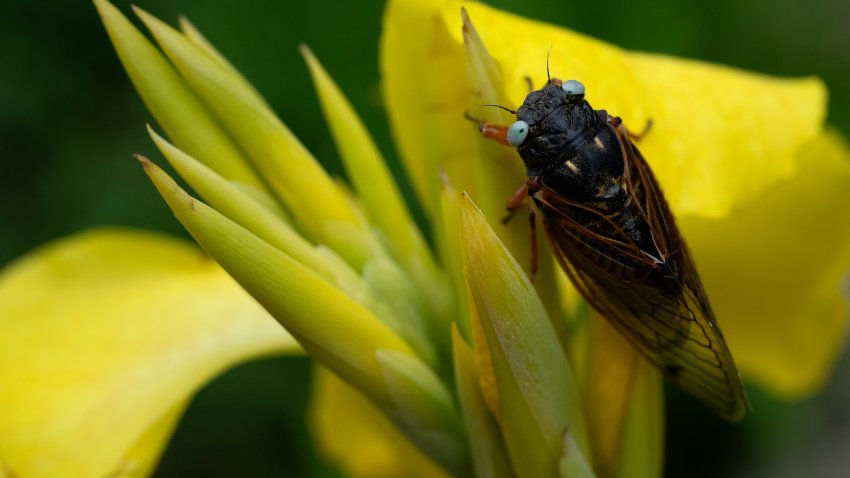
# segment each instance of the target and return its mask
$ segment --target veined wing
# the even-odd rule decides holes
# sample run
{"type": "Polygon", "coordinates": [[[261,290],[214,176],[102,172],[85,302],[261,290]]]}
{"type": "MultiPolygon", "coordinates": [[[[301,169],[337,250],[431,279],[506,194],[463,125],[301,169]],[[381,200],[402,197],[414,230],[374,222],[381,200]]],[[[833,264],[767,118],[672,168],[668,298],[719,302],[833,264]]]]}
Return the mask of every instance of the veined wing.
{"type": "Polygon", "coordinates": [[[633,207],[640,207],[640,217],[647,222],[660,257],[654,257],[641,249],[603,215],[584,205],[573,203],[546,186],[534,194],[534,202],[542,214],[548,237],[560,263],[582,295],[625,336],[646,357],[660,368],[670,380],[702,402],[719,415],[731,421],[741,420],[747,409],[747,401],[736,367],[711,310],[701,284],[667,205],[645,161],[631,144],[627,142],[630,191],[633,207]],[[587,219],[595,214],[597,222],[610,222],[612,234],[601,235],[587,227],[587,219]]]}

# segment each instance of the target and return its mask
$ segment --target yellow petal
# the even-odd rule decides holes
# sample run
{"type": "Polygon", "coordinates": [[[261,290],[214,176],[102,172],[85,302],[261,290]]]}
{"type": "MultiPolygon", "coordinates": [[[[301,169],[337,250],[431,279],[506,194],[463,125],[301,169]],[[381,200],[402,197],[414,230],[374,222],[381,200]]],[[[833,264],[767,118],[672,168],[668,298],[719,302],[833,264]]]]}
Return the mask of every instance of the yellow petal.
{"type": "Polygon", "coordinates": [[[618,331],[603,318],[595,314],[591,318],[591,331],[588,364],[589,369],[586,374],[586,403],[590,404],[587,409],[595,469],[603,476],[617,476],[619,468],[620,456],[622,448],[622,435],[626,412],[631,399],[632,386],[639,359],[637,352],[618,331]],[[604,404],[604,406],[592,406],[595,404],[604,404]]]}
{"type": "Polygon", "coordinates": [[[410,443],[380,411],[362,394],[325,369],[317,368],[314,378],[312,396],[309,411],[309,426],[320,450],[329,460],[344,470],[347,476],[369,478],[394,478],[398,477],[421,478],[439,478],[449,476],[410,443]]]}
{"type": "Polygon", "coordinates": [[[47,245],[6,268],[0,275],[0,412],[1,459],[14,477],[99,476],[152,466],[182,403],[207,381],[235,363],[253,357],[298,349],[291,337],[216,264],[196,248],[182,241],[154,234],[104,228],[47,245]]]}
{"type": "MultiPolygon", "coordinates": [[[[540,87],[546,81],[546,56],[551,47],[549,63],[553,77],[579,79],[587,86],[587,100],[595,107],[621,117],[634,132],[640,131],[650,118],[653,122],[652,130],[638,145],[653,168],[674,211],[712,217],[725,217],[734,206],[747,204],[772,185],[803,168],[796,153],[820,132],[826,111],[826,90],[819,78],[781,79],[746,72],[722,66],[652,54],[634,53],[562,28],[499,11],[477,3],[467,3],[466,7],[485,45],[501,67],[507,95],[518,106],[529,92],[526,77],[531,77],[535,86],[540,87]]],[[[446,28],[460,47],[462,36],[457,3],[434,0],[431,6],[443,5],[446,28]]],[[[423,58],[412,58],[409,63],[416,64],[423,58]]]]}
{"type": "MultiPolygon", "coordinates": [[[[451,40],[442,21],[439,6],[448,2],[444,0],[392,0],[387,3],[384,16],[379,58],[384,98],[397,147],[411,182],[426,213],[433,216],[437,213],[439,184],[438,165],[452,178],[459,190],[463,190],[475,197],[473,161],[468,161],[475,153],[475,128],[462,116],[469,103],[469,90],[462,49],[451,40]]],[[[459,20],[459,4],[454,8],[459,20]]]]}
{"type": "Polygon", "coordinates": [[[589,357],[587,361],[586,383],[587,411],[592,443],[594,468],[601,477],[659,477],[662,471],[663,419],[663,402],[660,375],[607,320],[596,314],[591,316],[589,357]]]}
{"type": "Polygon", "coordinates": [[[152,475],[160,457],[166,446],[169,439],[188,405],[189,399],[183,402],[176,404],[145,431],[126,455],[121,460],[118,466],[108,478],[119,478],[144,477],[152,475]]]}
{"type": "Polygon", "coordinates": [[[794,176],[774,185],[760,197],[725,220],[714,220],[684,217],[680,221],[682,230],[688,241],[722,329],[744,379],[757,382],[774,392],[790,397],[800,397],[815,390],[822,385],[840,349],[847,323],[847,301],[841,292],[841,282],[850,267],[850,212],[847,193],[850,182],[850,147],[836,132],[828,130],[823,137],[802,151],[799,170],[794,176]]]}

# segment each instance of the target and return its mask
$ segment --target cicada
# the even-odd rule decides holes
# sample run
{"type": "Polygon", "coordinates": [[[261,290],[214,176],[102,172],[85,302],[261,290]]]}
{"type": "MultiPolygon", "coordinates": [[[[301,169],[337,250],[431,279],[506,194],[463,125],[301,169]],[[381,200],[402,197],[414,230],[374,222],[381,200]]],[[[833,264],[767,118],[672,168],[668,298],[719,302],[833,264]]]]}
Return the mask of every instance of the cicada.
{"type": "Polygon", "coordinates": [[[744,389],[734,362],[716,320],[694,264],[652,170],[632,140],[621,120],[603,110],[594,110],[585,99],[585,88],[579,81],[550,79],[542,89],[530,93],[515,112],[517,121],[508,126],[479,123],[483,136],[517,148],[526,168],[528,180],[509,202],[508,210],[516,210],[529,195],[532,203],[532,229],[535,212],[539,214],[555,256],[582,296],[671,381],[727,420],[738,421],[745,415],[748,407],[744,389]]]}

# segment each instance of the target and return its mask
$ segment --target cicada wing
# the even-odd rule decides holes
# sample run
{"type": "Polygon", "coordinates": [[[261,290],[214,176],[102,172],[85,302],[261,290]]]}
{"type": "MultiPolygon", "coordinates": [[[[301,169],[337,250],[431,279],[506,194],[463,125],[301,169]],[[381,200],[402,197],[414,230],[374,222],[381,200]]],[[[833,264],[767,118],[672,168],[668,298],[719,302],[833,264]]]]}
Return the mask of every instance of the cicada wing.
{"type": "MultiPolygon", "coordinates": [[[[737,422],[747,411],[747,402],[736,367],[703,293],[701,285],[675,227],[659,231],[651,227],[652,234],[662,236],[655,241],[676,251],[677,262],[669,264],[651,257],[626,241],[596,234],[576,222],[569,213],[577,207],[547,187],[535,194],[535,203],[542,215],[547,235],[560,263],[582,295],[625,336],[649,360],[659,367],[671,381],[726,419],[737,422]]],[[[657,192],[657,185],[644,183],[648,193],[657,192]]],[[[653,210],[650,215],[663,213],[667,203],[660,203],[661,210],[653,210]]],[[[668,210],[663,220],[673,221],[668,210]]]]}

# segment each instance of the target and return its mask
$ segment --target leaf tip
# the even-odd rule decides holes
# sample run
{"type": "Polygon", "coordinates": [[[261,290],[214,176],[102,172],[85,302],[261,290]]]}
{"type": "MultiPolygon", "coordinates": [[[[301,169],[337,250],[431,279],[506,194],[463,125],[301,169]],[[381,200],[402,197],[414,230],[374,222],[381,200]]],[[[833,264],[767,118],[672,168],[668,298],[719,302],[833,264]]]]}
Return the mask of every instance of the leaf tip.
{"type": "Polygon", "coordinates": [[[153,163],[146,157],[141,154],[137,153],[134,153],[133,156],[134,157],[140,162],[143,168],[147,171],[153,166],[153,163]]]}
{"type": "Polygon", "coordinates": [[[299,43],[298,47],[300,52],[305,59],[309,62],[315,60],[315,56],[312,51],[306,43],[299,43]]]}

